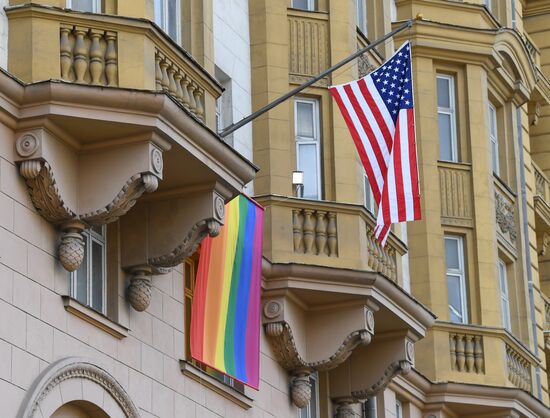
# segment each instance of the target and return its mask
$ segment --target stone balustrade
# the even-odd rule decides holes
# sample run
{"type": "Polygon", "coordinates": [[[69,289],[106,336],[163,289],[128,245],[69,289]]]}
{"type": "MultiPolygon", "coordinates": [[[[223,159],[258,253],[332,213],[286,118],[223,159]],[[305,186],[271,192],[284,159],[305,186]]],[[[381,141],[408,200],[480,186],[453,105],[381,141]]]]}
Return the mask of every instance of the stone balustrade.
{"type": "Polygon", "coordinates": [[[469,373],[475,373],[480,374],[485,372],[483,342],[483,337],[480,335],[465,334],[457,333],[450,333],[449,336],[450,354],[451,366],[452,370],[469,373]]]}
{"type": "Polygon", "coordinates": [[[114,32],[72,25],[62,24],[60,28],[60,73],[63,80],[79,83],[96,85],[117,86],[118,82],[117,32],[114,32]]]}
{"type": "Polygon", "coordinates": [[[396,253],[395,249],[390,246],[383,247],[374,235],[374,226],[367,222],[367,238],[368,260],[368,264],[371,269],[385,275],[393,281],[397,281],[397,266],[396,253]]]}
{"type": "Polygon", "coordinates": [[[507,379],[514,385],[519,388],[530,392],[532,391],[531,368],[530,362],[517,351],[509,345],[507,343],[506,348],[507,379]]]}
{"type": "Polygon", "coordinates": [[[189,73],[184,70],[173,61],[166,57],[163,53],[156,49],[155,54],[155,81],[156,89],[166,91],[178,100],[183,106],[200,119],[204,121],[204,105],[203,100],[205,93],[204,89],[200,87],[200,84],[191,77],[189,73]]]}
{"type": "Polygon", "coordinates": [[[441,220],[443,224],[454,226],[469,227],[473,227],[473,212],[471,168],[470,164],[439,162],[439,169],[440,196],[441,208],[441,220]]]}
{"type": "Polygon", "coordinates": [[[336,258],[338,245],[337,232],[336,213],[319,210],[305,209],[293,209],[293,235],[294,251],[300,253],[322,255],[336,258]]]}

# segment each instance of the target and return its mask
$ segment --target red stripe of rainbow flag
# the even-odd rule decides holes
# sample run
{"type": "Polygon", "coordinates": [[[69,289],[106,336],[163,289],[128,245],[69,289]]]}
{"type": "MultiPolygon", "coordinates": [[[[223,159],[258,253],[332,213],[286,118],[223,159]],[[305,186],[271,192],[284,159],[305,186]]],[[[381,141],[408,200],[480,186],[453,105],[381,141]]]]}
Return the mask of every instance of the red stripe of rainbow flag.
{"type": "Polygon", "coordinates": [[[264,209],[260,206],[241,194],[226,204],[224,225],[216,238],[207,237],[202,241],[192,308],[190,340],[191,354],[193,358],[258,390],[259,382],[260,292],[263,222],[264,209]]]}

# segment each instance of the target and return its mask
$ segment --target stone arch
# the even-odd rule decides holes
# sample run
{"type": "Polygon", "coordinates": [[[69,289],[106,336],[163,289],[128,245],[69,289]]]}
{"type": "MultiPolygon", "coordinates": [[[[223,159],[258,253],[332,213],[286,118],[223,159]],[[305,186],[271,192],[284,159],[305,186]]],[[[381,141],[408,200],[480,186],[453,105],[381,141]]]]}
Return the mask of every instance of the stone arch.
{"type": "Polygon", "coordinates": [[[111,418],[140,418],[140,414],[128,394],[112,375],[88,359],[73,357],[69,357],[50,364],[39,376],[27,392],[19,411],[17,418],[49,418],[60,408],[69,403],[81,401],[94,405],[103,411],[111,418]]]}
{"type": "Polygon", "coordinates": [[[65,404],[56,410],[51,417],[52,418],[110,418],[103,409],[96,405],[88,401],[72,401],[65,404]]]}

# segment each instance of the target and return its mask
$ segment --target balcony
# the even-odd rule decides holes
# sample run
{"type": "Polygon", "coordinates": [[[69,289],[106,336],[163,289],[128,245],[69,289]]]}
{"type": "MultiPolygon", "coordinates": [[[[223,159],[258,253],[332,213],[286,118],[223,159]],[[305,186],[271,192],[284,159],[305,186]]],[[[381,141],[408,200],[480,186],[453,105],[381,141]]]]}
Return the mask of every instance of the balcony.
{"type": "Polygon", "coordinates": [[[141,19],[73,12],[57,8],[28,4],[10,7],[5,10],[9,20],[9,71],[23,81],[28,83],[46,80],[62,80],[67,82],[107,87],[118,87],[168,92],[196,118],[213,127],[215,116],[214,110],[208,114],[208,109],[212,109],[216,98],[221,94],[221,86],[183,49],[176,44],[151,22],[141,19]]]}
{"type": "Polygon", "coordinates": [[[146,309],[151,297],[151,275],[166,272],[192,254],[205,236],[218,234],[224,219],[224,203],[242,191],[244,185],[253,179],[256,168],[210,130],[215,116],[214,100],[222,90],[212,77],[186,52],[173,43],[151,23],[145,20],[71,12],[61,9],[30,4],[6,8],[9,21],[9,72],[0,71],[0,108],[4,109],[14,146],[14,161],[26,186],[30,200],[40,215],[59,230],[59,261],[67,271],[77,271],[84,258],[83,230],[116,222],[116,263],[131,277],[127,295],[131,305],[138,311],[146,309]]]}
{"type": "Polygon", "coordinates": [[[392,233],[385,248],[381,247],[374,235],[375,217],[362,206],[343,203],[283,197],[271,195],[255,197],[266,209],[266,245],[263,252],[274,263],[301,263],[332,267],[339,267],[373,271],[382,274],[402,287],[401,257],[407,252],[406,246],[392,233]]]}
{"type": "Polygon", "coordinates": [[[344,404],[368,397],[383,389],[396,374],[408,372],[414,362],[414,342],[423,337],[434,320],[432,314],[402,289],[401,258],[406,253],[406,246],[392,234],[385,248],[381,247],[373,236],[375,218],[360,205],[269,195],[255,197],[266,208],[264,243],[263,321],[267,336],[278,362],[290,373],[293,402],[301,408],[308,397],[301,396],[308,391],[309,374],[315,371],[330,371],[331,397],[337,402],[344,404]]]}
{"type": "Polygon", "coordinates": [[[460,325],[438,321],[432,329],[436,350],[444,350],[435,354],[436,358],[447,359],[438,365],[437,380],[448,381],[458,381],[468,383],[516,387],[532,393],[535,369],[538,364],[538,359],[522,343],[517,340],[508,332],[499,328],[487,327],[472,325],[460,325]],[[492,361],[496,358],[502,358],[506,361],[492,361]]]}

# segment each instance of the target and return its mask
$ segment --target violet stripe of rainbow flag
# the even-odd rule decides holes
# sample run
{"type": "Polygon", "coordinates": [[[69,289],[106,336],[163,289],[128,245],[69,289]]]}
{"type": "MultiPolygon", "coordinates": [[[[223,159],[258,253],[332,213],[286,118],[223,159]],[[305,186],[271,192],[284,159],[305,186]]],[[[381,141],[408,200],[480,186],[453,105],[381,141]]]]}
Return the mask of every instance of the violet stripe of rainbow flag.
{"type": "Polygon", "coordinates": [[[245,196],[241,195],[226,204],[224,225],[216,238],[204,238],[201,246],[197,276],[192,308],[190,340],[191,354],[193,358],[256,389],[259,385],[260,289],[263,227],[263,208],[245,196]]]}

